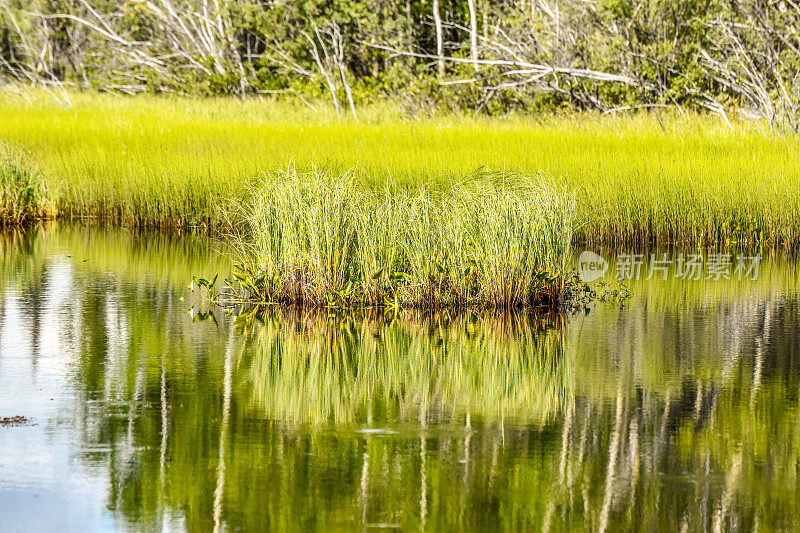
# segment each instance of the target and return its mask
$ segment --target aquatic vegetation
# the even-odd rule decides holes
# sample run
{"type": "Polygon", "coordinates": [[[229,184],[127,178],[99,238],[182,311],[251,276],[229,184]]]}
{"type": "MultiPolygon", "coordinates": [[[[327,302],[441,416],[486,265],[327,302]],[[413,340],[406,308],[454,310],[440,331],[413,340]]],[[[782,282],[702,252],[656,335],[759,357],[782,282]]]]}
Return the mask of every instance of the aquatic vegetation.
{"type": "Polygon", "coordinates": [[[43,176],[31,160],[18,150],[8,146],[0,141],[0,225],[17,226],[46,215],[46,196],[43,176]]]}
{"type": "Polygon", "coordinates": [[[251,193],[252,201],[239,215],[244,221],[234,249],[240,253],[240,263],[233,275],[255,301],[294,303],[333,307],[366,306],[409,307],[486,307],[511,308],[558,303],[561,292],[561,277],[570,253],[575,197],[535,179],[511,179],[503,176],[456,185],[437,195],[425,188],[370,190],[349,173],[334,177],[322,172],[301,173],[293,169],[272,173],[251,193]]]}

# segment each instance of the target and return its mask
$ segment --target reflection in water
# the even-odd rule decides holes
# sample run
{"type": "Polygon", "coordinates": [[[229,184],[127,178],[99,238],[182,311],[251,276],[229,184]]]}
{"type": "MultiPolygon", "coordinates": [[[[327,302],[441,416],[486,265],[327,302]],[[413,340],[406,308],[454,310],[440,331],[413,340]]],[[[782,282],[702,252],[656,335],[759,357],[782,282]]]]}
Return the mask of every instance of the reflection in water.
{"type": "Polygon", "coordinates": [[[131,234],[95,228],[54,227],[0,238],[0,415],[31,417],[37,426],[0,428],[0,503],[11,529],[187,528],[191,530],[353,528],[396,525],[408,529],[586,529],[652,528],[686,531],[797,527],[800,421],[798,417],[800,316],[795,262],[765,261],[761,278],[754,282],[640,282],[628,309],[602,305],[565,323],[532,315],[438,314],[328,314],[273,310],[195,322],[180,298],[190,274],[224,271],[224,262],[203,239],[131,234]]]}
{"type": "Polygon", "coordinates": [[[295,313],[278,311],[262,316],[239,317],[236,322],[254,322],[252,343],[241,349],[242,384],[248,385],[253,408],[260,416],[292,423],[352,425],[445,423],[474,416],[493,423],[510,415],[526,423],[542,424],[564,408],[571,397],[571,365],[565,359],[561,328],[545,318],[526,315],[502,315],[498,316],[397,314],[346,316],[331,316],[318,312],[295,313]]]}

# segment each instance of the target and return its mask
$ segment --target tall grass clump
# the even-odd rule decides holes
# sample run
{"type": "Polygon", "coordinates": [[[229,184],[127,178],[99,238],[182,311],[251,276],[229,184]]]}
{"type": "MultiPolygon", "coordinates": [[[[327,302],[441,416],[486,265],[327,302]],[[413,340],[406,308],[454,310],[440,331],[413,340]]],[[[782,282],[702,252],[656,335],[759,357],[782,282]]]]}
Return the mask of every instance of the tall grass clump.
{"type": "Polygon", "coordinates": [[[244,227],[238,243],[242,261],[236,275],[257,299],[326,306],[482,307],[505,308],[525,307],[558,302],[561,290],[561,276],[570,252],[575,200],[570,193],[548,186],[543,179],[508,179],[501,177],[476,179],[435,193],[422,186],[407,189],[394,187],[377,190],[360,183],[352,173],[334,175],[316,171],[302,173],[291,169],[270,174],[252,194],[252,202],[243,212],[244,227]]]}
{"type": "Polygon", "coordinates": [[[0,226],[17,226],[46,215],[46,197],[43,176],[26,155],[0,142],[0,226]]]}

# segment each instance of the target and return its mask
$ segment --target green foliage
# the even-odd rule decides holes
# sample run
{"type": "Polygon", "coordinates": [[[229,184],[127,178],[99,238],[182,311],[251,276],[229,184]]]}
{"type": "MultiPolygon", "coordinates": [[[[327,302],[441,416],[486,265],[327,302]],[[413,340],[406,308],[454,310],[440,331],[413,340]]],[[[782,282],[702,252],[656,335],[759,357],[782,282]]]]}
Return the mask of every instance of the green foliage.
{"type": "MultiPolygon", "coordinates": [[[[800,495],[796,470],[800,448],[798,354],[800,313],[798,263],[783,253],[766,257],[758,281],[634,281],[636,296],[626,311],[600,306],[587,320],[575,317],[566,326],[537,314],[373,312],[275,311],[213,319],[195,325],[178,298],[191,272],[226,270],[206,239],[94,227],[88,240],[85,227],[58,224],[23,233],[13,230],[0,239],[0,272],[5,272],[4,328],[29,342],[10,345],[19,360],[39,364],[15,373],[32,396],[25,403],[51,405],[54,392],[68,399],[54,413],[53,434],[4,436],[26,440],[22,455],[35,456],[69,446],[46,475],[56,484],[70,476],[94,475],[87,524],[139,530],[166,529],[212,530],[217,523],[230,530],[351,530],[374,524],[397,524],[405,530],[538,530],[546,523],[556,530],[704,529],[797,529],[800,495]],[[60,267],[65,249],[73,254],[71,268],[60,267]],[[41,387],[46,368],[49,387],[41,387]]],[[[33,420],[43,426],[50,408],[33,420]]]]}
{"type": "MultiPolygon", "coordinates": [[[[431,105],[446,109],[479,109],[496,115],[518,110],[598,107],[660,102],[702,109],[698,93],[707,92],[722,102],[732,95],[699,65],[699,51],[720,40],[709,23],[723,13],[737,19],[746,8],[731,9],[725,0],[661,0],[644,4],[636,0],[605,0],[596,5],[577,2],[559,5],[557,23],[542,12],[531,13],[528,2],[478,2],[478,32],[485,37],[499,25],[510,42],[526,43],[521,59],[568,68],[591,69],[630,76],[640,83],[625,85],[568,78],[530,87],[525,83],[512,86],[492,68],[483,68],[480,83],[442,85],[436,61],[376,49],[375,44],[418,54],[435,54],[437,49],[430,2],[418,0],[300,0],[266,3],[256,0],[220,0],[211,11],[195,0],[177,0],[167,8],[133,0],[121,2],[98,1],[89,4],[64,0],[25,2],[14,0],[0,16],[0,77],[23,65],[57,80],[127,93],[164,92],[200,95],[255,94],[267,91],[290,91],[326,106],[331,98],[344,106],[345,94],[329,95],[327,81],[314,58],[314,48],[329,60],[336,52],[318,31],[335,26],[341,38],[341,65],[359,103],[382,99],[399,100],[413,110],[424,110],[431,105]],[[115,39],[76,21],[85,18],[99,27],[114,28],[115,39]],[[212,23],[203,27],[177,21],[198,19],[212,23]],[[119,54],[113,47],[128,42],[128,54],[119,54]],[[41,48],[50,51],[46,61],[34,53],[41,48]]],[[[446,57],[470,57],[467,2],[440,0],[446,57]]],[[[769,10],[769,20],[779,32],[787,33],[797,23],[795,11],[769,10]]],[[[476,75],[471,65],[447,64],[446,80],[469,80],[476,75]]],[[[783,46],[780,41],[761,44],[762,32],[752,31],[740,37],[753,46],[783,46]]],[[[790,47],[786,47],[784,70],[791,72],[800,60],[790,47]]],[[[481,57],[497,60],[497,47],[487,46],[481,57]]],[[[329,66],[336,86],[341,84],[337,67],[329,66]]]]}

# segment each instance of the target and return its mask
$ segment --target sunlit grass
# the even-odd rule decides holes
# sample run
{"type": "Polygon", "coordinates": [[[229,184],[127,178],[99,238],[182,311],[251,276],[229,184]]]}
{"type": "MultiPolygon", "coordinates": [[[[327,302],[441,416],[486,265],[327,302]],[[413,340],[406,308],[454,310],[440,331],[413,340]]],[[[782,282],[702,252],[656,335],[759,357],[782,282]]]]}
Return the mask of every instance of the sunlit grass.
{"type": "Polygon", "coordinates": [[[570,254],[574,205],[573,195],[527,180],[484,179],[469,184],[454,186],[436,195],[425,189],[372,191],[349,174],[333,177],[316,172],[301,173],[291,170],[271,175],[252,191],[251,205],[242,211],[244,233],[237,248],[242,252],[242,275],[236,275],[258,299],[295,303],[334,306],[360,305],[377,306],[516,308],[551,303],[559,300],[561,276],[570,254]]]}
{"type": "Polygon", "coordinates": [[[548,177],[555,185],[577,190],[578,206],[575,240],[608,244],[653,242],[721,244],[731,241],[747,244],[792,245],[800,243],[800,152],[796,139],[769,139],[753,123],[735,122],[731,130],[718,119],[693,115],[662,114],[660,122],[645,114],[630,119],[579,114],[545,118],[514,116],[501,119],[456,115],[410,119],[391,108],[377,105],[360,110],[359,121],[313,111],[298,105],[270,100],[207,99],[203,100],[149,97],[123,98],[86,93],[73,95],[74,107],[65,110],[42,98],[28,102],[6,96],[0,97],[0,138],[27,150],[44,171],[49,193],[61,216],[100,216],[143,225],[210,225],[219,221],[218,206],[246,199],[250,187],[267,172],[291,166],[301,172],[315,168],[334,176],[353,169],[367,182],[380,185],[387,182],[445,188],[481,171],[548,177]]]}
{"type": "Polygon", "coordinates": [[[48,214],[47,209],[47,195],[45,189],[44,177],[34,163],[18,150],[7,146],[0,141],[0,225],[6,225],[17,226],[48,214]]]}

